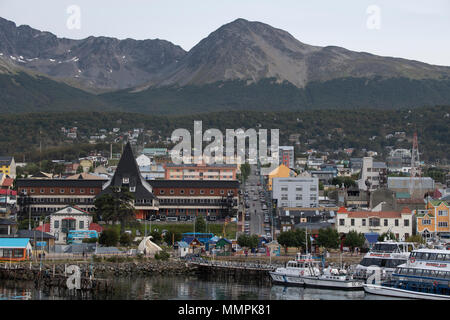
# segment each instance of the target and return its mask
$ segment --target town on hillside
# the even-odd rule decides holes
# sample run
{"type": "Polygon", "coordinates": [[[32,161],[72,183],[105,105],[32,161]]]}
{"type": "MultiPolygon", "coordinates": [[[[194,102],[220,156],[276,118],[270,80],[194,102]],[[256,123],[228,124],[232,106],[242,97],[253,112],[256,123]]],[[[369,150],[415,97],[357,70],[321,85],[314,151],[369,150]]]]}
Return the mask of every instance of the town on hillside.
{"type": "MultiPolygon", "coordinates": [[[[279,146],[279,166],[274,170],[260,164],[207,164],[203,162],[191,164],[176,164],[172,162],[167,148],[140,148],[136,143],[139,130],[124,147],[121,154],[106,156],[94,153],[71,162],[47,159],[53,166],[50,172],[40,171],[29,174],[27,163],[16,163],[14,157],[1,156],[0,241],[0,261],[15,261],[55,257],[78,253],[83,255],[118,254],[154,256],[163,251],[168,256],[200,255],[277,257],[288,254],[290,248],[301,247],[316,253],[323,253],[325,249],[337,249],[341,252],[366,252],[381,238],[388,236],[399,241],[438,243],[450,240],[450,175],[447,167],[433,168],[442,175],[424,176],[425,163],[420,159],[416,134],[411,149],[396,149],[391,151],[385,161],[377,160],[375,154],[368,152],[361,158],[338,159],[315,150],[308,151],[307,157],[296,157],[293,146],[279,146]],[[22,238],[30,241],[17,248],[8,248],[10,238],[22,238]],[[289,236],[296,232],[309,235],[308,246],[289,236]],[[349,233],[361,235],[362,241],[353,241],[349,233]],[[326,232],[334,232],[332,243],[326,232]]],[[[67,134],[77,133],[72,128],[67,134]]]]}

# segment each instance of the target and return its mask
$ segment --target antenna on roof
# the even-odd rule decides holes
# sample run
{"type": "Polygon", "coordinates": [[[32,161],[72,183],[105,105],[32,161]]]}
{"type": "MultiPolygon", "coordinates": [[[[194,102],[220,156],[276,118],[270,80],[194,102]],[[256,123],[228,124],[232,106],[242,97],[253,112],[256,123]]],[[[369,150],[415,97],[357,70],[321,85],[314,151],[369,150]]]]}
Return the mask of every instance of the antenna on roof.
{"type": "Polygon", "coordinates": [[[418,180],[418,185],[419,193],[423,192],[422,191],[422,181],[421,177],[422,175],[420,167],[420,160],[418,146],[418,141],[417,132],[418,131],[414,132],[413,143],[411,154],[411,163],[410,178],[410,182],[409,191],[412,199],[414,197],[414,193],[415,187],[414,181],[417,176],[418,180]]]}

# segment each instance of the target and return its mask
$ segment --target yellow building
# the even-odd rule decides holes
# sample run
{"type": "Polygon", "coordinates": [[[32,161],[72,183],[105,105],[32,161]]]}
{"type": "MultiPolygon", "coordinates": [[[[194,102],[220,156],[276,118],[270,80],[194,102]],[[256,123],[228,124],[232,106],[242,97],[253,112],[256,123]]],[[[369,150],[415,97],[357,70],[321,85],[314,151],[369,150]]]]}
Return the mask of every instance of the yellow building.
{"type": "Polygon", "coordinates": [[[296,176],[296,173],[292,170],[283,164],[281,164],[281,165],[268,174],[268,189],[271,190],[272,190],[272,179],[275,178],[286,178],[294,176],[296,176]]]}
{"type": "Polygon", "coordinates": [[[417,214],[417,233],[421,234],[424,237],[434,237],[443,233],[450,233],[450,207],[448,203],[444,201],[438,200],[433,200],[428,202],[426,209],[426,213],[421,214],[417,214]]]}
{"type": "Polygon", "coordinates": [[[14,157],[10,157],[6,156],[8,157],[0,157],[0,173],[7,175],[10,177],[14,179],[16,178],[16,165],[14,159],[14,157]]]}

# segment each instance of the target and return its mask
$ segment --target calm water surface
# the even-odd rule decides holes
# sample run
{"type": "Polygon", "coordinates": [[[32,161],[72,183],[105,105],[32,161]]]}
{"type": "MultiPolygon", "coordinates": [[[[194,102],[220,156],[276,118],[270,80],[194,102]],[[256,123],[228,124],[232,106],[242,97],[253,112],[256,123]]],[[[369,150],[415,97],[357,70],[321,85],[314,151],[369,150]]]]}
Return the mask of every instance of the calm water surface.
{"type": "Polygon", "coordinates": [[[97,299],[145,300],[270,300],[385,300],[395,298],[384,297],[366,294],[363,290],[350,292],[331,290],[296,287],[287,287],[278,285],[266,286],[220,281],[209,281],[200,279],[195,276],[157,276],[144,278],[123,278],[114,280],[117,289],[115,293],[104,296],[94,296],[87,294],[76,296],[69,294],[68,290],[53,289],[49,291],[35,289],[33,282],[17,282],[7,281],[0,282],[0,300],[42,300],[97,299]]]}

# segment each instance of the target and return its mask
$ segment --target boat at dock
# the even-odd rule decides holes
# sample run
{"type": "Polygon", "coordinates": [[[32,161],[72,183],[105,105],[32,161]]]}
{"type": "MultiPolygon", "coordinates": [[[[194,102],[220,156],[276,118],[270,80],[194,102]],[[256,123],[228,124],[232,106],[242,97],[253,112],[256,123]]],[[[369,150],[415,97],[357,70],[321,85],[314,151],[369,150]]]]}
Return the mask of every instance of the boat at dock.
{"type": "Polygon", "coordinates": [[[316,276],[320,275],[320,271],[319,267],[322,261],[315,257],[310,254],[303,254],[297,253],[295,260],[288,261],[285,267],[278,268],[274,271],[269,272],[272,279],[275,283],[285,284],[300,285],[304,285],[304,276],[316,276]]]}
{"type": "Polygon", "coordinates": [[[392,278],[379,284],[364,284],[364,289],[367,293],[386,296],[416,299],[439,300],[450,300],[450,251],[446,250],[426,249],[420,249],[412,251],[407,263],[398,266],[392,274],[392,278]]]}
{"type": "Polygon", "coordinates": [[[386,240],[377,242],[370,251],[366,253],[361,262],[357,265],[353,276],[357,279],[365,280],[372,274],[371,270],[374,266],[378,268],[382,271],[381,277],[384,279],[388,279],[397,266],[406,263],[412,251],[416,249],[414,243],[408,242],[399,242],[391,240],[386,240]]]}
{"type": "Polygon", "coordinates": [[[273,282],[286,285],[297,285],[309,287],[346,290],[363,290],[363,282],[355,279],[344,270],[340,270],[332,268],[324,268],[320,269],[321,264],[323,267],[323,259],[311,256],[310,254],[302,255],[298,253],[296,259],[288,262],[285,267],[275,269],[275,271],[269,272],[273,282]]]}
{"type": "Polygon", "coordinates": [[[305,286],[309,287],[324,288],[332,289],[349,290],[363,290],[363,281],[355,280],[352,275],[347,274],[346,270],[341,270],[328,268],[323,270],[322,274],[315,276],[307,276],[303,278],[304,280],[305,286]]]}

